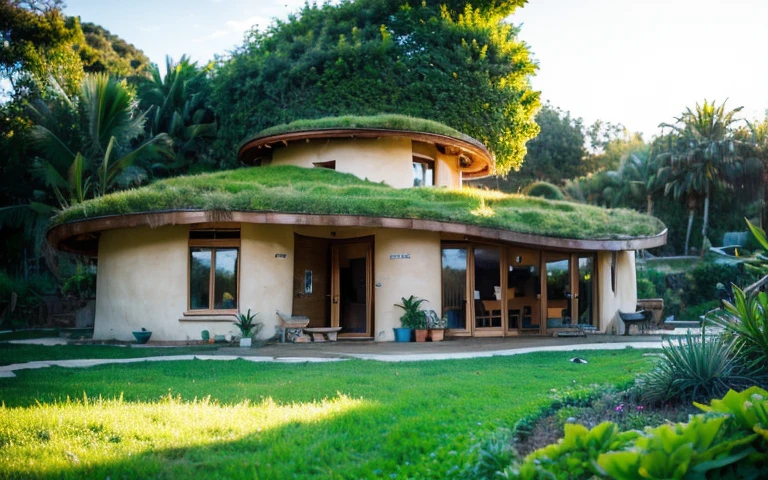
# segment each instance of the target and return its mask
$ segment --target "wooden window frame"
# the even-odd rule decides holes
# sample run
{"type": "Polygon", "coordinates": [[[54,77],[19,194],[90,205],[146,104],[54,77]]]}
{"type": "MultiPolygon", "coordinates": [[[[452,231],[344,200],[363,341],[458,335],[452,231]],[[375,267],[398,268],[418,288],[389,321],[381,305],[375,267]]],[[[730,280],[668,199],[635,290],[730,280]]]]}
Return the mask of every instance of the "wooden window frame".
{"type": "Polygon", "coordinates": [[[412,157],[412,163],[416,163],[425,164],[429,166],[433,173],[432,176],[432,185],[423,185],[420,187],[416,187],[414,184],[414,188],[426,188],[433,187],[438,185],[437,178],[437,166],[435,160],[415,153],[412,157]]]}
{"type": "MultiPolygon", "coordinates": [[[[241,238],[227,239],[189,239],[187,251],[188,270],[187,275],[187,308],[184,316],[228,316],[237,315],[239,311],[241,262],[241,238]],[[212,253],[209,283],[209,307],[214,305],[215,287],[216,249],[235,248],[237,252],[236,273],[236,300],[234,309],[191,309],[191,248],[210,248],[212,253]]],[[[236,231],[241,232],[239,224],[216,224],[203,224],[190,229],[190,231],[209,230],[236,231]]]]}

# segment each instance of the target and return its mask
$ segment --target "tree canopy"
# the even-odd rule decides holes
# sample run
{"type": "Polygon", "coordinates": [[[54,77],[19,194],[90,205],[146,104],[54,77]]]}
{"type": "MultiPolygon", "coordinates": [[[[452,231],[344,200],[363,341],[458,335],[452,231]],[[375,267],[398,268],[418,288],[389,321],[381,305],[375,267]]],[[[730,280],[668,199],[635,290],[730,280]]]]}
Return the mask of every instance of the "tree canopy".
{"type": "Polygon", "coordinates": [[[516,38],[518,29],[504,20],[525,0],[467,2],[463,1],[356,0],[333,5],[308,5],[285,21],[277,21],[264,32],[251,31],[242,47],[220,66],[214,87],[213,103],[221,123],[217,149],[228,162],[234,162],[234,148],[243,138],[272,126],[297,120],[342,115],[402,114],[438,121],[480,140],[496,155],[498,172],[503,173],[519,167],[526,152],[525,143],[539,132],[533,117],[539,106],[539,94],[531,89],[528,78],[537,70],[526,45],[516,38]]]}

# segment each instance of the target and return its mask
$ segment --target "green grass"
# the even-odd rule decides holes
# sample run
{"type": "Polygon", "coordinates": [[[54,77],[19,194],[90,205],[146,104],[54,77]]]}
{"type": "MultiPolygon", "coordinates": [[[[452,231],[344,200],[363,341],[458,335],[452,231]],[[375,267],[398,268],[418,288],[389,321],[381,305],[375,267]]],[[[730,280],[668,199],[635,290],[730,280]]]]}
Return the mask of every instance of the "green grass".
{"type": "Polygon", "coordinates": [[[394,114],[382,114],[373,116],[351,116],[327,117],[316,119],[307,119],[299,120],[286,124],[277,125],[264,130],[250,137],[241,143],[238,149],[243,145],[256,139],[297,131],[348,128],[397,130],[438,134],[466,141],[485,148],[479,141],[457,130],[436,121],[394,114]]]}
{"type": "Polygon", "coordinates": [[[571,352],[545,353],[471,360],[415,362],[393,364],[359,360],[328,364],[256,364],[240,360],[228,362],[167,362],[18,372],[18,378],[0,380],[0,478],[448,478],[477,456],[472,447],[501,428],[509,428],[520,418],[532,415],[566,395],[584,395],[598,384],[627,385],[637,373],[650,370],[651,362],[638,350],[628,350],[583,352],[589,364],[568,363],[571,352]]]}
{"type": "Polygon", "coordinates": [[[0,341],[33,339],[48,338],[58,338],[60,335],[60,330],[56,328],[51,328],[49,329],[42,329],[9,331],[0,333],[0,341]]]}
{"type": "Polygon", "coordinates": [[[0,344],[0,365],[6,365],[44,360],[95,359],[110,359],[133,358],[153,356],[183,355],[196,354],[215,354],[219,346],[211,345],[167,348],[157,347],[138,347],[110,345],[61,345],[47,346],[24,344],[0,344]]]}
{"type": "Polygon", "coordinates": [[[163,180],[142,188],[115,193],[70,207],[53,218],[54,224],[102,216],[174,210],[239,211],[269,211],[314,214],[343,214],[446,221],[563,238],[590,239],[619,239],[651,236],[659,233],[665,228],[659,220],[630,210],[616,209],[609,210],[587,205],[474,189],[455,190],[436,188],[397,189],[326,169],[311,169],[284,166],[248,168],[163,180]]]}

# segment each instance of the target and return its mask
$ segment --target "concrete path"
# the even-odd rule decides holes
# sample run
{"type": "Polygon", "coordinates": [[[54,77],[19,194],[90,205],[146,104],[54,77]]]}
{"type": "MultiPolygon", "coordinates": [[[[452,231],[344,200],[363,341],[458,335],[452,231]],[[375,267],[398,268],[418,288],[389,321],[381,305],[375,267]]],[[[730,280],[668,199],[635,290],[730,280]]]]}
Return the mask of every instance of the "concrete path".
{"type": "Polygon", "coordinates": [[[254,362],[301,363],[337,362],[351,358],[387,362],[423,361],[481,358],[516,355],[538,352],[606,350],[615,350],[628,348],[659,349],[662,345],[661,337],[625,337],[603,336],[584,339],[556,339],[537,337],[525,339],[471,339],[434,343],[388,343],[384,344],[339,342],[322,344],[272,345],[263,348],[244,351],[238,347],[221,348],[218,354],[172,355],[122,359],[96,359],[40,361],[0,366],[0,377],[15,377],[14,372],[20,370],[46,368],[52,366],[68,368],[78,368],[109,364],[122,364],[155,361],[221,360],[228,361],[239,359],[254,362]]]}

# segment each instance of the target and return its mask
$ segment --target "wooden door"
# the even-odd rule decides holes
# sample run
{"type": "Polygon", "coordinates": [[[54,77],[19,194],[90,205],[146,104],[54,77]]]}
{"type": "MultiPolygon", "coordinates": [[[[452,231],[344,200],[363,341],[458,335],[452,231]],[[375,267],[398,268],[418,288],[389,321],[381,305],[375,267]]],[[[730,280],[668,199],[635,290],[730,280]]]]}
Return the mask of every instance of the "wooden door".
{"type": "Polygon", "coordinates": [[[356,242],[345,241],[336,243],[331,247],[331,325],[335,327],[341,327],[340,335],[350,337],[372,337],[372,299],[373,267],[372,241],[356,242]]]}
{"type": "Polygon", "coordinates": [[[291,314],[306,316],[310,319],[309,327],[327,327],[331,325],[330,320],[331,287],[330,282],[330,240],[328,239],[295,235],[294,243],[293,305],[291,314]]]}

